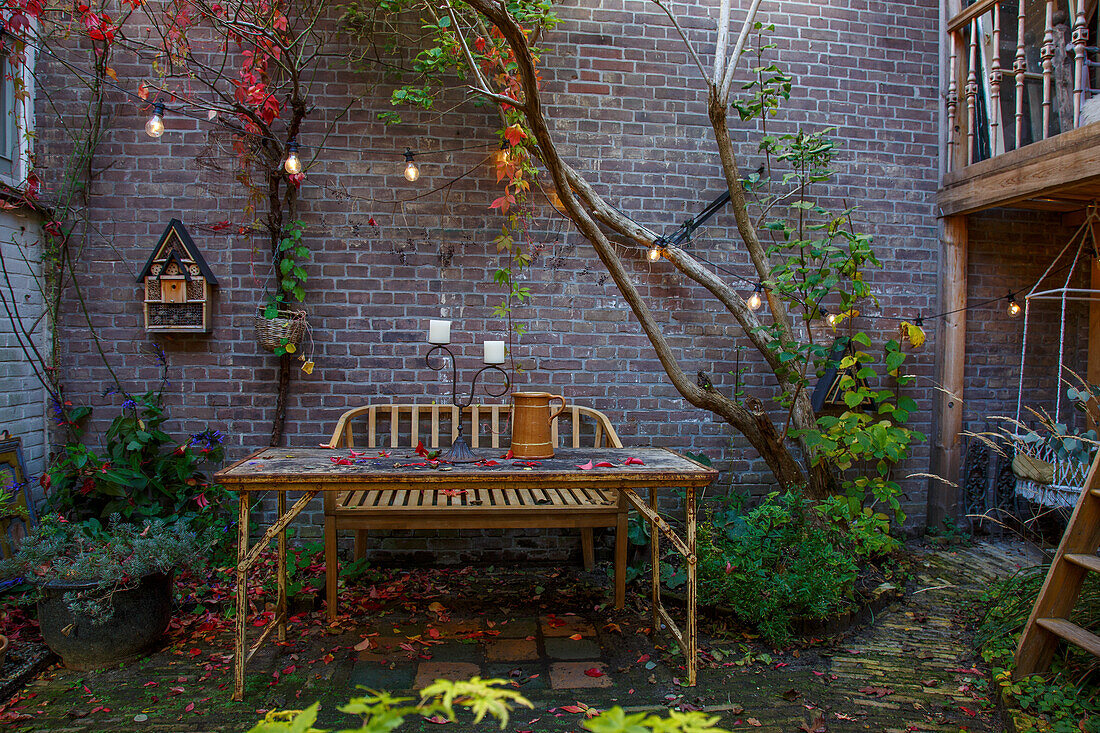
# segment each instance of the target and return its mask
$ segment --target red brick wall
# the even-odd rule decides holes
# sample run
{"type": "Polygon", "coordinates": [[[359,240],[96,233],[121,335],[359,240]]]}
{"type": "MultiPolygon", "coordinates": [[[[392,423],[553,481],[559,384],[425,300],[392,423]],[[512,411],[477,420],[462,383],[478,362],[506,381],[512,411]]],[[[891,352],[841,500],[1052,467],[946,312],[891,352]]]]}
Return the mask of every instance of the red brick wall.
{"type": "MultiPolygon", "coordinates": [[[[353,102],[325,144],[363,152],[321,151],[302,188],[302,207],[313,252],[308,294],[317,366],[312,375],[295,374],[288,414],[287,441],[298,446],[323,441],[342,410],[371,400],[442,398],[448,385],[423,366],[427,320],[443,316],[453,320],[456,346],[470,368],[480,361],[480,340],[502,336],[505,326],[490,313],[501,296],[489,279],[499,262],[490,243],[500,224],[486,208],[500,189],[484,168],[443,192],[413,199],[474,166],[486,152],[473,151],[422,157],[420,182],[409,185],[402,176],[404,146],[427,151],[491,139],[498,122],[467,103],[448,115],[406,113],[406,124],[386,129],[375,118],[387,108],[390,88],[380,74],[342,71],[335,65],[323,75],[316,109],[299,138],[307,162],[339,109],[353,102]]],[[[96,163],[108,166],[93,188],[94,237],[79,265],[84,295],[111,364],[134,392],[151,383],[157,370],[142,349],[159,342],[171,358],[171,412],[181,433],[212,425],[227,433],[231,458],[267,443],[273,411],[277,360],[258,348],[251,329],[265,279],[264,242],[211,228],[217,221],[241,222],[243,198],[209,125],[170,116],[164,138],[153,142],[141,131],[146,114],[114,92],[107,107],[112,123],[96,163]],[[214,330],[205,337],[151,337],[142,331],[138,288],[132,278],[172,216],[182,218],[219,279],[214,330]]],[[[884,268],[873,274],[884,317],[909,317],[934,310],[937,240],[933,201],[937,180],[936,3],[838,0],[829,3],[785,2],[764,19],[775,23],[779,62],[797,77],[792,98],[768,132],[835,126],[842,145],[838,179],[822,196],[826,205],[858,205],[858,226],[874,234],[884,268]]],[[[666,18],[648,1],[589,3],[570,0],[559,9],[564,22],[545,37],[546,101],[562,151],[610,202],[657,231],[669,232],[712,200],[723,186],[696,69],[666,18]]],[[[537,256],[528,278],[533,304],[516,311],[530,329],[515,351],[527,368],[522,386],[549,389],[607,412],[626,444],[650,443],[710,453],[725,470],[722,481],[735,490],[758,492],[771,481],[764,467],[729,427],[688,405],[675,393],[625,305],[586,243],[544,205],[533,218],[537,256]]],[[[731,389],[740,334],[727,315],[667,267],[624,245],[622,252],[689,374],[704,369],[721,389],[731,389]]],[[[109,379],[71,299],[63,323],[69,392],[75,400],[104,406],[99,392],[109,379]]],[[[750,275],[727,212],[698,235],[693,247],[710,260],[750,275]]],[[[703,52],[713,45],[713,3],[674,3],[683,24],[703,52]]],[[[40,100],[41,149],[48,182],[59,175],[64,138],[40,100]]],[[[915,427],[927,433],[933,341],[913,364],[921,382],[915,427]]],[[[65,98],[71,85],[62,68],[44,57],[42,72],[69,124],[80,108],[65,98]]],[[[123,56],[112,61],[123,85],[135,89],[148,63],[123,56]]],[[[769,394],[770,380],[747,351],[741,353],[750,393],[769,394]]],[[[906,508],[916,529],[924,523],[924,484],[909,481],[906,508]]],[[[477,549],[535,543],[552,555],[552,538],[486,539],[470,544],[477,549]]],[[[755,168],[758,129],[733,123],[744,154],[755,168]]],[[[883,338],[891,337],[896,321],[868,319],[858,325],[883,338]]],[[[922,444],[898,475],[926,470],[928,449],[922,444]]]]}

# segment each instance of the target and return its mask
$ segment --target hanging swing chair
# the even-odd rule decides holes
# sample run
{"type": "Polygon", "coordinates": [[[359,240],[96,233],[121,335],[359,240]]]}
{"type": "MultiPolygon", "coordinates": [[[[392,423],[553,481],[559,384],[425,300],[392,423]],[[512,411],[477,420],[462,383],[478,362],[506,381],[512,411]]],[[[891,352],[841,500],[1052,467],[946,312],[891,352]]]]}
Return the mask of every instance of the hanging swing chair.
{"type": "Polygon", "coordinates": [[[1060,301],[1056,396],[1052,424],[1058,426],[1065,424],[1062,420],[1064,373],[1074,374],[1065,364],[1067,304],[1071,302],[1100,301],[1100,290],[1070,287],[1080,267],[1089,267],[1094,258],[1100,262],[1096,228],[1100,226],[1100,208],[1090,206],[1085,220],[1025,296],[1023,340],[1021,348],[1016,416],[1011,435],[1015,450],[1012,468],[1016,478],[1016,494],[1046,508],[1072,508],[1076,503],[1086,479],[1092,451],[1080,440],[1072,437],[1064,438],[1057,435],[1041,438],[1023,423],[1024,411],[1035,412],[1024,406],[1025,381],[1024,377],[1032,303],[1038,301],[1060,301]],[[1057,275],[1068,270],[1059,287],[1055,281],[1057,275]],[[1067,450],[1067,443],[1077,450],[1067,450]]]}

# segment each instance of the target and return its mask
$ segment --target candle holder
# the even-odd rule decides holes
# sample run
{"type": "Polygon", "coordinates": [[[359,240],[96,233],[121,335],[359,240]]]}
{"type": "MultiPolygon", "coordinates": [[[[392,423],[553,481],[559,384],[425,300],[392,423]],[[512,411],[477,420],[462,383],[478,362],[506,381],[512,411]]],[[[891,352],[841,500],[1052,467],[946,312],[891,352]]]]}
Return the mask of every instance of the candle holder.
{"type": "Polygon", "coordinates": [[[457,387],[457,372],[455,354],[444,344],[436,344],[428,351],[425,358],[427,366],[437,372],[445,368],[445,364],[432,365],[431,358],[436,351],[442,350],[450,359],[452,371],[452,404],[459,409],[457,436],[448,451],[441,456],[440,460],[452,463],[470,463],[482,460],[473,454],[463,435],[463,420],[462,411],[472,405],[478,379],[486,371],[494,370],[501,373],[504,379],[503,391],[494,394],[486,385],[485,392],[494,397],[500,397],[506,394],[510,388],[510,382],[507,372],[497,365],[487,365],[478,370],[471,381],[469,399],[464,403],[459,401],[457,387]]]}

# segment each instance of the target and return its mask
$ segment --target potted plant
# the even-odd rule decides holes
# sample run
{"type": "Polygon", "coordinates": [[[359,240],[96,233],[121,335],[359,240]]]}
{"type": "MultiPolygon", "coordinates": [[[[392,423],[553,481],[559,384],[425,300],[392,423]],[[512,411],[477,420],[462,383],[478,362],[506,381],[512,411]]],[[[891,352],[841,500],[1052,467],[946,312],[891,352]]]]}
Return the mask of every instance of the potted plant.
{"type": "Polygon", "coordinates": [[[54,516],[47,517],[25,538],[17,554],[7,562],[38,590],[38,619],[44,641],[71,669],[86,670],[116,663],[148,651],[159,639],[171,620],[173,599],[173,572],[198,560],[207,544],[184,521],[170,525],[156,519],[140,525],[123,523],[116,514],[105,527],[94,518],[80,524],[54,516]]]}
{"type": "Polygon", "coordinates": [[[276,252],[276,263],[278,270],[278,286],[276,291],[259,310],[255,324],[256,333],[261,347],[279,356],[296,353],[308,329],[305,311],[290,309],[290,301],[304,302],[307,273],[303,266],[311,253],[302,241],[304,223],[296,219],[281,239],[276,252]]]}

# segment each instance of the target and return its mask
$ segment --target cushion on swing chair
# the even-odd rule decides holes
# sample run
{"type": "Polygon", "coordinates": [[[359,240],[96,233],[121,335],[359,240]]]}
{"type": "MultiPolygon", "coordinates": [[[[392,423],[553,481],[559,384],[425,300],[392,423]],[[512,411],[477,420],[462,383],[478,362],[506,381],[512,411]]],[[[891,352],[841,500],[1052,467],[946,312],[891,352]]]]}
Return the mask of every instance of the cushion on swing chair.
{"type": "Polygon", "coordinates": [[[1040,484],[1049,485],[1053,483],[1055,468],[1052,464],[1018,451],[1012,461],[1012,471],[1018,478],[1030,480],[1040,484]]]}

